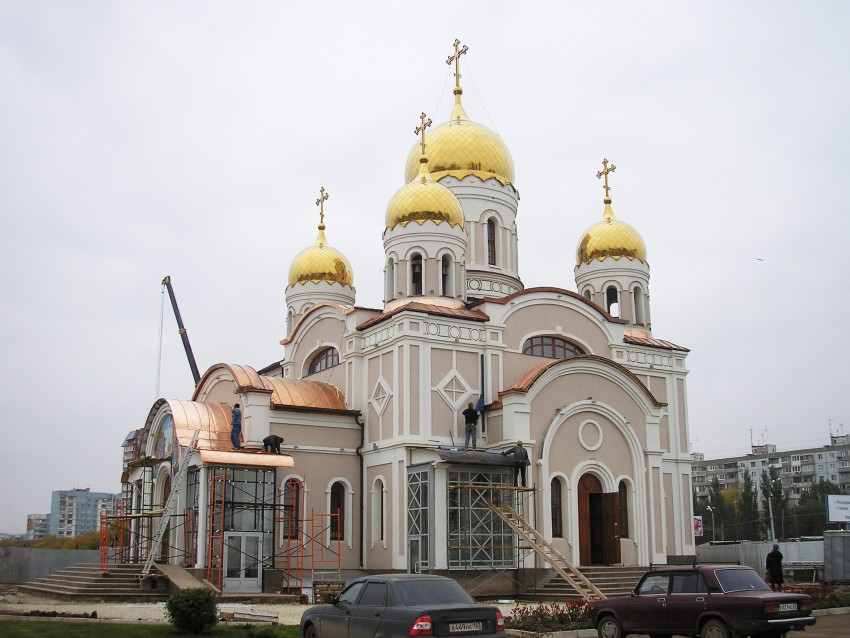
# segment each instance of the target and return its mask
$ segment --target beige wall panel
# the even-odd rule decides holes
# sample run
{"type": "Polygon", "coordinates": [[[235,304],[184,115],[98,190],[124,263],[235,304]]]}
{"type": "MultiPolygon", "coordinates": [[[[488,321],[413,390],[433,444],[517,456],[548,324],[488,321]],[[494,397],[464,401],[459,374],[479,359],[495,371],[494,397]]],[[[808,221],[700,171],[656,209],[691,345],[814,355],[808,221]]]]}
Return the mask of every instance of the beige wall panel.
{"type": "MultiPolygon", "coordinates": [[[[593,351],[587,354],[598,354],[602,356],[609,356],[609,342],[605,333],[596,322],[571,309],[541,302],[532,306],[525,307],[512,313],[508,319],[504,334],[504,339],[508,348],[521,351],[524,339],[531,333],[538,333],[542,330],[553,330],[559,325],[567,335],[571,335],[582,343],[587,344],[593,351]]],[[[577,300],[573,303],[582,303],[577,300]]]]}
{"type": "Polygon", "coordinates": [[[654,516],[650,515],[649,519],[654,531],[653,538],[656,552],[661,552],[664,550],[663,543],[663,529],[661,523],[662,500],[661,493],[661,486],[660,469],[654,466],[651,471],[651,483],[649,490],[653,503],[651,512],[654,512],[654,516]]]}
{"type": "MultiPolygon", "coordinates": [[[[306,376],[307,368],[312,358],[317,352],[317,343],[321,343],[323,347],[334,343],[338,350],[342,342],[344,331],[344,323],[337,318],[329,317],[319,321],[300,333],[297,341],[298,345],[294,361],[297,376],[306,376]]],[[[315,375],[310,375],[310,380],[318,380],[315,375]]]]}
{"type": "Polygon", "coordinates": [[[501,414],[495,414],[485,413],[487,442],[491,444],[504,440],[504,422],[501,414]]]}
{"type": "Polygon", "coordinates": [[[203,402],[207,404],[226,404],[232,406],[237,402],[242,402],[234,393],[235,385],[234,381],[221,379],[223,380],[218,381],[208,390],[203,402]]]}
{"type": "Polygon", "coordinates": [[[411,434],[415,436],[420,434],[422,430],[420,422],[420,394],[421,390],[420,379],[420,347],[416,345],[412,345],[409,349],[410,368],[405,373],[410,379],[409,413],[411,434]]]}
{"type": "MultiPolygon", "coordinates": [[[[635,469],[632,463],[632,455],[627,441],[619,429],[602,415],[594,412],[583,412],[570,416],[558,429],[548,454],[550,472],[561,471],[568,475],[576,465],[590,457],[602,459],[615,476],[624,475],[635,477],[635,469]],[[602,446],[595,450],[589,450],[582,445],[579,434],[581,424],[590,419],[601,427],[602,435],[602,446]]],[[[584,426],[583,437],[587,444],[593,448],[598,440],[598,433],[593,426],[584,426]]],[[[537,458],[537,448],[533,457],[537,458]]]]}
{"type": "Polygon", "coordinates": [[[452,369],[453,363],[453,354],[451,350],[435,347],[430,348],[431,368],[431,386],[437,386],[446,374],[452,369]]]}
{"type": "MultiPolygon", "coordinates": [[[[322,425],[290,425],[271,422],[270,431],[284,438],[284,448],[292,445],[343,448],[355,449],[360,443],[359,429],[346,426],[322,425]]],[[[356,425],[351,417],[350,425],[356,425]]]]}
{"type": "Polygon", "coordinates": [[[474,392],[473,404],[477,400],[480,383],[480,365],[478,353],[472,352],[457,352],[456,361],[456,368],[461,376],[474,392]]]}
{"type": "Polygon", "coordinates": [[[666,545],[668,554],[676,554],[676,548],[674,506],[673,473],[663,473],[664,486],[666,526],[666,545]]]}
{"type": "Polygon", "coordinates": [[[625,417],[635,431],[642,447],[646,447],[646,431],[644,414],[628,393],[610,380],[589,373],[580,373],[562,376],[551,382],[535,397],[532,407],[532,437],[539,441],[549,424],[555,411],[579,401],[584,401],[590,396],[598,402],[606,404],[612,407],[625,417]]]}
{"type": "Polygon", "coordinates": [[[680,452],[685,453],[689,453],[689,442],[687,432],[687,415],[685,393],[685,384],[684,379],[677,379],[676,383],[676,387],[678,406],[678,421],[680,445],[680,452]]]}
{"type": "Polygon", "coordinates": [[[645,382],[655,398],[660,402],[667,402],[667,381],[665,377],[655,376],[648,376],[648,382],[645,382]]]}
{"type": "Polygon", "coordinates": [[[451,433],[455,438],[456,444],[460,432],[460,443],[463,444],[464,428],[463,423],[457,424],[460,422],[458,414],[449,407],[443,398],[435,391],[431,393],[432,399],[431,422],[431,431],[434,436],[449,436],[451,433]]]}
{"type": "Polygon", "coordinates": [[[661,419],[659,424],[660,444],[662,450],[666,451],[670,451],[670,432],[669,419],[667,415],[664,415],[661,419]]]}

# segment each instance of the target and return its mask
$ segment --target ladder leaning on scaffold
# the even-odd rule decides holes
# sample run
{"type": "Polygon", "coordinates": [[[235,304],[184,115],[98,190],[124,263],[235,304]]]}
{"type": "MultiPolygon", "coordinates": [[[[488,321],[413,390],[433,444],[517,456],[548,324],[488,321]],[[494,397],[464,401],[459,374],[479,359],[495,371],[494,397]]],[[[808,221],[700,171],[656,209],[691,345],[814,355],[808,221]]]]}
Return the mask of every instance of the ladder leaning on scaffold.
{"type": "Polygon", "coordinates": [[[172,483],[174,486],[165,505],[163,513],[157,530],[152,541],[147,559],[144,565],[142,572],[143,577],[148,576],[153,565],[155,557],[160,547],[172,514],[177,503],[177,499],[181,488],[183,475],[188,467],[189,463],[197,445],[200,434],[200,430],[195,430],[190,444],[186,450],[178,470],[172,483]]]}

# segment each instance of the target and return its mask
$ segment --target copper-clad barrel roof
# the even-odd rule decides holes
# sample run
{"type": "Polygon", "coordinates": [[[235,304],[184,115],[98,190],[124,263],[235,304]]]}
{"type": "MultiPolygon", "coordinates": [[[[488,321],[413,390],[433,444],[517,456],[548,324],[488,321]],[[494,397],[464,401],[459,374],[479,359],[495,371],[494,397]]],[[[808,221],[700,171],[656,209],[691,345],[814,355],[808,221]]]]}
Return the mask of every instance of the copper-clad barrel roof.
{"type": "Polygon", "coordinates": [[[181,446],[189,446],[195,430],[200,430],[200,437],[198,441],[197,450],[229,450],[233,447],[230,440],[231,418],[231,409],[229,405],[223,404],[209,404],[192,401],[172,400],[166,400],[173,416],[175,436],[181,446]]]}
{"type": "Polygon", "coordinates": [[[265,376],[260,375],[250,366],[220,363],[209,368],[198,385],[193,398],[197,399],[207,379],[223,370],[227,371],[238,388],[243,391],[247,390],[264,391],[270,394],[271,407],[284,409],[289,408],[311,410],[352,411],[345,405],[345,396],[339,388],[324,382],[265,376]]]}

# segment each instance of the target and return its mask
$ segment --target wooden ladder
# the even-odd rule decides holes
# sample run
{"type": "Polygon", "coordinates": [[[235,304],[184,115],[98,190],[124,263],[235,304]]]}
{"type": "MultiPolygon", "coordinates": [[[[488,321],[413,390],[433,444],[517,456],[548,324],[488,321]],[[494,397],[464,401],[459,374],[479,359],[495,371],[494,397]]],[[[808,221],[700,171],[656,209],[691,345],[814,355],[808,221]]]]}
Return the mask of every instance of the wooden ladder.
{"type": "Polygon", "coordinates": [[[518,534],[528,542],[533,550],[552,566],[577,593],[586,601],[607,598],[591,581],[574,566],[516,511],[508,504],[503,502],[498,505],[491,502],[488,507],[518,534]]]}

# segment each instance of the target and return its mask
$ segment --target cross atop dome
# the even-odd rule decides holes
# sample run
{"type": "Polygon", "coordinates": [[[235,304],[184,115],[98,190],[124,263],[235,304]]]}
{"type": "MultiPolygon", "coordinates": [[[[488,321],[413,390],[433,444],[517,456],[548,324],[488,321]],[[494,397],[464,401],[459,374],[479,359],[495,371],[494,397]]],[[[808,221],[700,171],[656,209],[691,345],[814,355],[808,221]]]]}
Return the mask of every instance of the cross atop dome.
{"type": "Polygon", "coordinates": [[[455,65],[455,78],[456,82],[454,91],[457,95],[462,92],[459,81],[461,76],[459,69],[459,64],[460,56],[467,53],[468,47],[465,45],[460,49],[460,41],[456,38],[453,44],[455,51],[454,55],[448,57],[446,64],[451,65],[453,61],[455,65]]]}
{"type": "Polygon", "coordinates": [[[320,196],[316,201],[316,205],[320,207],[320,224],[319,229],[323,230],[325,226],[324,223],[324,212],[323,207],[324,201],[328,200],[329,195],[323,186],[320,189],[320,196]]]}
{"type": "Polygon", "coordinates": [[[597,172],[596,177],[600,178],[604,177],[605,203],[610,203],[610,198],[609,194],[610,188],[608,181],[608,174],[616,170],[616,166],[612,164],[608,167],[608,160],[603,158],[603,170],[597,172]]]}
{"type": "Polygon", "coordinates": [[[426,115],[423,111],[420,116],[421,124],[420,126],[415,128],[415,134],[419,135],[421,132],[421,153],[424,157],[425,153],[425,149],[426,145],[425,140],[425,128],[432,126],[432,121],[429,117],[426,122],[426,115]]]}

